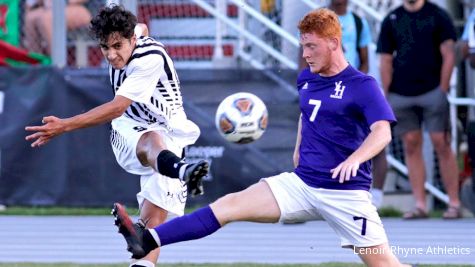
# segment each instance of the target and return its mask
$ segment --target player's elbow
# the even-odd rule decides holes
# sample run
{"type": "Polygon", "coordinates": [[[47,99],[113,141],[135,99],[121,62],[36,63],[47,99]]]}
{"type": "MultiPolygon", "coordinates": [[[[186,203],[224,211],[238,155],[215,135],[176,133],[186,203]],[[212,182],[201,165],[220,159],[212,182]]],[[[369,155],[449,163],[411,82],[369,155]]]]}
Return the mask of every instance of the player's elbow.
{"type": "Polygon", "coordinates": [[[128,98],[124,97],[120,95],[117,95],[113,100],[109,102],[109,113],[112,118],[113,119],[121,116],[127,109],[132,103],[132,100],[128,98]]]}
{"type": "Polygon", "coordinates": [[[391,128],[389,124],[389,122],[384,123],[386,124],[381,125],[379,131],[380,129],[381,134],[380,135],[381,139],[379,139],[383,142],[384,146],[388,145],[392,140],[391,128]]]}
{"type": "Polygon", "coordinates": [[[111,110],[110,114],[113,120],[114,119],[120,117],[125,111],[126,109],[123,108],[119,106],[117,106],[112,109],[111,110]]]}
{"type": "Polygon", "coordinates": [[[110,101],[108,111],[107,113],[111,120],[119,117],[126,111],[127,107],[122,106],[124,105],[120,105],[117,103],[111,102],[110,101]]]}
{"type": "Polygon", "coordinates": [[[377,138],[381,144],[385,146],[389,144],[390,143],[392,139],[390,123],[387,121],[379,121],[375,123],[375,124],[371,126],[371,130],[375,132],[374,133],[377,138]]]}

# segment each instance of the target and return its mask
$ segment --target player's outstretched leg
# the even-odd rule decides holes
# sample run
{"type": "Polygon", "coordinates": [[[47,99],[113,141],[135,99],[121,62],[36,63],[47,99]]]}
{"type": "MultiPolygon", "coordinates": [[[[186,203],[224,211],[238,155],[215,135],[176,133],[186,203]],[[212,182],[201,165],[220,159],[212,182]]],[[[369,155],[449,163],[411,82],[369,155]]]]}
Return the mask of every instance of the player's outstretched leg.
{"type": "Polygon", "coordinates": [[[116,219],[116,224],[119,229],[119,233],[123,235],[127,243],[127,250],[132,253],[132,257],[138,259],[143,257],[156,248],[170,244],[185,241],[197,239],[207,236],[217,231],[221,226],[213,212],[209,206],[199,209],[190,214],[179,217],[158,226],[152,229],[137,229],[138,227],[133,224],[124,207],[118,203],[114,203],[113,214],[116,219]]]}
{"type": "Polygon", "coordinates": [[[127,250],[132,253],[132,258],[139,259],[145,257],[152,249],[148,250],[144,249],[143,242],[143,233],[145,228],[142,224],[138,223],[134,224],[128,214],[124,206],[118,203],[115,203],[112,210],[112,214],[115,218],[115,224],[118,228],[118,232],[123,235],[127,243],[127,250]]]}

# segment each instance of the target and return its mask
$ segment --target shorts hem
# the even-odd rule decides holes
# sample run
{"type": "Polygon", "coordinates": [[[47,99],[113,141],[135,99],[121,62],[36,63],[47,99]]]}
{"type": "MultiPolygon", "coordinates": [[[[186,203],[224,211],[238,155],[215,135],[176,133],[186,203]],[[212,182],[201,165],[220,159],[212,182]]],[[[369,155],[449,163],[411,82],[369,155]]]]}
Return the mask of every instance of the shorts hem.
{"type": "Polygon", "coordinates": [[[184,207],[185,205],[183,203],[183,209],[169,207],[174,205],[168,205],[160,201],[156,200],[147,195],[142,193],[138,193],[137,195],[137,199],[140,209],[142,207],[144,200],[147,200],[154,205],[161,208],[165,210],[169,213],[168,217],[172,216],[176,217],[183,216],[184,214],[184,207]]]}
{"type": "Polygon", "coordinates": [[[273,177],[267,177],[265,178],[261,178],[260,181],[262,181],[266,183],[269,187],[272,193],[274,198],[276,201],[280,211],[280,215],[278,220],[277,223],[283,223],[285,222],[282,210],[282,207],[278,197],[277,197],[276,193],[273,188],[271,184],[272,183],[269,183],[268,179],[273,177]]]}

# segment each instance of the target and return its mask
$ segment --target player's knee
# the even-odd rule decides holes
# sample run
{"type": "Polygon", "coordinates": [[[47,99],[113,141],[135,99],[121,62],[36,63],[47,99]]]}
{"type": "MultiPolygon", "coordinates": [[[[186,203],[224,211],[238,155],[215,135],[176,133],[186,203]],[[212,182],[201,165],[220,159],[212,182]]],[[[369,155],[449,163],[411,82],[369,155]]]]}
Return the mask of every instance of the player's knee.
{"type": "Polygon", "coordinates": [[[147,152],[138,148],[137,149],[137,153],[136,151],[137,157],[139,161],[143,166],[147,166],[152,165],[148,163],[148,161],[147,152]]]}
{"type": "Polygon", "coordinates": [[[164,149],[166,149],[166,146],[162,138],[159,133],[153,132],[147,132],[142,135],[139,140],[137,144],[136,151],[137,156],[141,164],[145,166],[156,166],[156,159],[159,153],[164,149]]]}
{"type": "Polygon", "coordinates": [[[211,204],[212,209],[215,215],[222,226],[228,223],[236,220],[236,212],[239,212],[240,208],[239,207],[240,200],[239,199],[239,193],[230,193],[218,199],[218,200],[211,204]]]}

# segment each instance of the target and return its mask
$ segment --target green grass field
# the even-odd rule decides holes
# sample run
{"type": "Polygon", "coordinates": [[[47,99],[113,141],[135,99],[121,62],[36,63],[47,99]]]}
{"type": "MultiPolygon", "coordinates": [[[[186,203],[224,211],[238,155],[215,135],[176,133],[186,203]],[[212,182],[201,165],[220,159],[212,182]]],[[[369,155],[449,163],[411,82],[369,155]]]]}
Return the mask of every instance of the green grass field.
{"type": "MultiPolygon", "coordinates": [[[[361,264],[347,263],[328,263],[315,265],[295,264],[269,265],[257,264],[249,264],[244,263],[240,264],[161,264],[157,266],[164,267],[351,267],[365,267],[361,264]]],[[[93,265],[70,264],[33,264],[29,263],[15,264],[1,264],[0,262],[0,267],[123,267],[128,265],[126,263],[122,264],[109,264],[99,265],[91,264],[93,265]]],[[[418,267],[472,267],[475,265],[418,265],[418,267]]]]}

